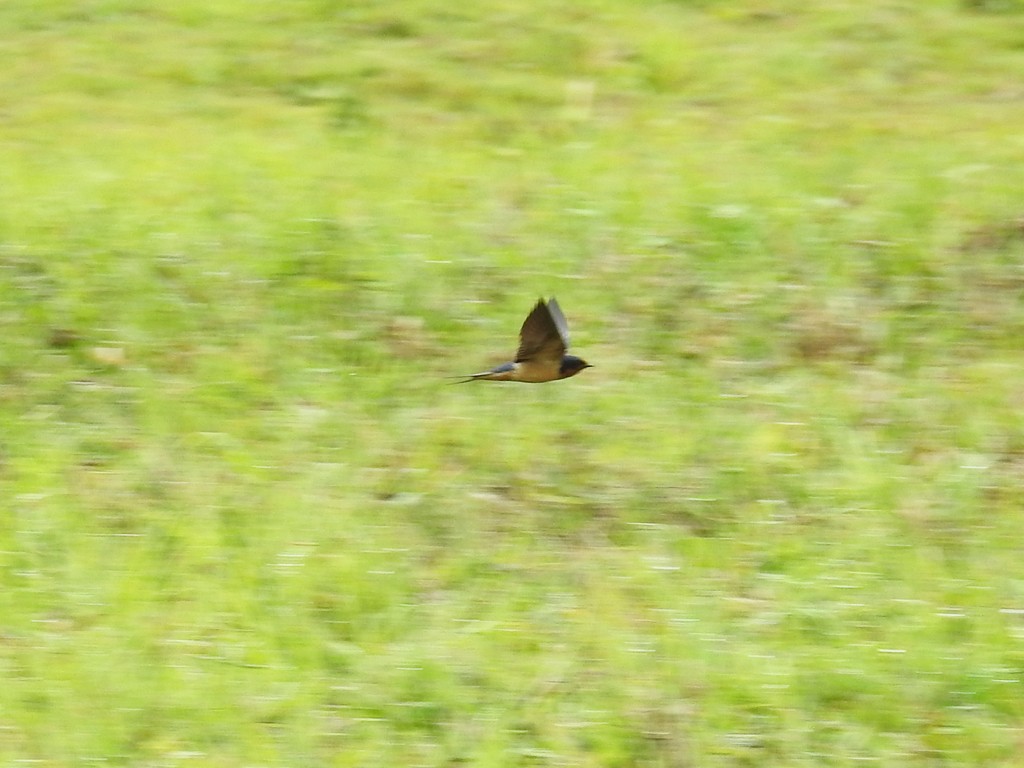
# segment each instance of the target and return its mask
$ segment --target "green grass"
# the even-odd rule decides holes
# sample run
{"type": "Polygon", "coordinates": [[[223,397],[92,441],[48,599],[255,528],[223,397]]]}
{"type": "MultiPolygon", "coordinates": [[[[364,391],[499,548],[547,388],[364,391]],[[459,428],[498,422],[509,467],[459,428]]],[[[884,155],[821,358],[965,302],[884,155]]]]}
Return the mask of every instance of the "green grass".
{"type": "Polygon", "coordinates": [[[1018,766],[1024,758],[1024,100],[1024,9],[1018,2],[766,2],[762,0],[403,3],[52,1],[11,0],[0,7],[0,756],[3,764],[166,766],[681,766],[1018,766]],[[541,387],[444,384],[512,353],[520,320],[539,295],[557,295],[572,324],[576,351],[597,366],[571,381],[541,387]]]}

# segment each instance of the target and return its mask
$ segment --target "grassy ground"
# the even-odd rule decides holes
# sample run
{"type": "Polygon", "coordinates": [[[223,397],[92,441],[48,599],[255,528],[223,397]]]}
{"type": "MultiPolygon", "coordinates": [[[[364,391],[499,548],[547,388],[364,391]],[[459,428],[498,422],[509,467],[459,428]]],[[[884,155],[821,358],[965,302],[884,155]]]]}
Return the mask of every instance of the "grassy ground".
{"type": "Polygon", "coordinates": [[[1024,763],[1024,19],[1015,2],[768,2],[764,0],[398,3],[89,0],[77,3],[10,0],[0,7],[0,756],[3,764],[175,766],[673,766],[1020,765],[1024,763]],[[539,295],[557,295],[592,371],[553,386],[445,385],[445,376],[475,371],[510,354],[520,320],[539,295]]]}

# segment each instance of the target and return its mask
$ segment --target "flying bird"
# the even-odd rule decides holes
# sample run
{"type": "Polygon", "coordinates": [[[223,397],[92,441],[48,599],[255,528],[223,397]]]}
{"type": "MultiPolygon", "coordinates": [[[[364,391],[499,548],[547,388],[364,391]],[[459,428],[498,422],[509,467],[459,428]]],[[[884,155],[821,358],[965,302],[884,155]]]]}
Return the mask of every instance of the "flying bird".
{"type": "Polygon", "coordinates": [[[539,383],[568,378],[591,366],[580,358],[566,353],[570,343],[567,323],[555,299],[546,302],[541,298],[525,320],[520,331],[520,344],[514,361],[502,364],[490,370],[468,376],[461,383],[477,380],[508,381],[539,383]]]}

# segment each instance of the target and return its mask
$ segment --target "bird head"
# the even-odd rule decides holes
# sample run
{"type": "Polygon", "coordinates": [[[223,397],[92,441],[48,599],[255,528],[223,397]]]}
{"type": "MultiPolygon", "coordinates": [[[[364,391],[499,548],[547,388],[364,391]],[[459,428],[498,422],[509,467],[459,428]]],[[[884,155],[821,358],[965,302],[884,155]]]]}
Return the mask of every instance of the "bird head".
{"type": "Polygon", "coordinates": [[[567,378],[575,375],[586,368],[593,367],[581,358],[571,355],[565,355],[561,363],[559,372],[561,378],[567,378]]]}

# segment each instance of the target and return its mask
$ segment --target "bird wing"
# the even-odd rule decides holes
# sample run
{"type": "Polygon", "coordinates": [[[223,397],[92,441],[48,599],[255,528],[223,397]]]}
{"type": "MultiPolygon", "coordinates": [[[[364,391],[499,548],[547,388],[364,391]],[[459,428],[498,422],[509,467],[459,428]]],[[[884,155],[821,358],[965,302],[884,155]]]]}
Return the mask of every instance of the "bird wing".
{"type": "Polygon", "coordinates": [[[516,362],[535,360],[556,361],[560,363],[568,346],[568,331],[566,322],[554,298],[546,303],[541,298],[526,319],[520,331],[520,344],[515,358],[516,362]]]}

